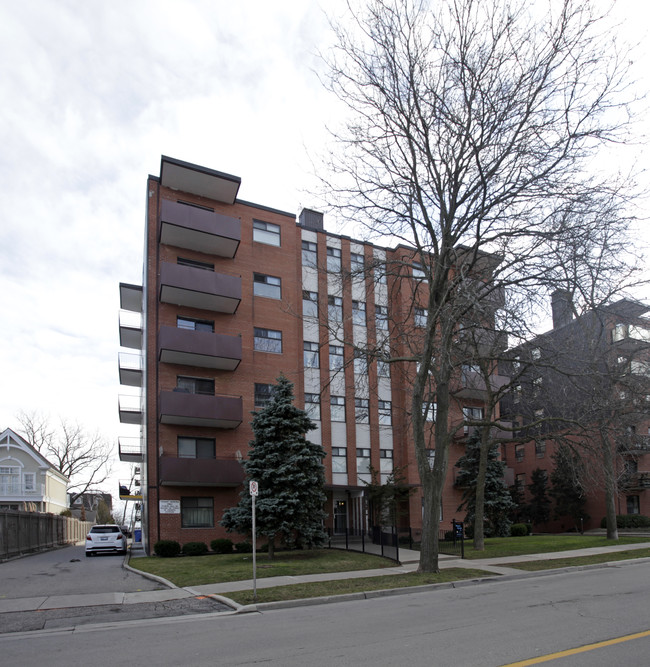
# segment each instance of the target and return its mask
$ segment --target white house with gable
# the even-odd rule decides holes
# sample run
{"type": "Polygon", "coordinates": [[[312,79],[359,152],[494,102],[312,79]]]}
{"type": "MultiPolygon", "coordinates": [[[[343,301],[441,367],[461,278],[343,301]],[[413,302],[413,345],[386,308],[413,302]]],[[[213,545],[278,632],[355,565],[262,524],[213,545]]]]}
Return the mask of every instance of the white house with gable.
{"type": "Polygon", "coordinates": [[[30,444],[11,429],[6,429],[0,435],[0,510],[7,509],[47,512],[58,514],[67,507],[67,492],[68,478],[62,474],[30,444]]]}

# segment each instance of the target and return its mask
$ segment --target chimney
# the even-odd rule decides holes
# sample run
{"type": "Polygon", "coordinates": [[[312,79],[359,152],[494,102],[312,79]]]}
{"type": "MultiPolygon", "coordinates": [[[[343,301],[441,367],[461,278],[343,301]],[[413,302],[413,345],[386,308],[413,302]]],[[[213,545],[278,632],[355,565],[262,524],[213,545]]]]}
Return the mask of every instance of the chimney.
{"type": "Polygon", "coordinates": [[[301,226],[319,231],[324,231],[323,220],[323,213],[304,208],[299,216],[299,223],[301,226]]]}
{"type": "Polygon", "coordinates": [[[551,298],[553,324],[553,328],[556,329],[565,325],[572,321],[573,317],[573,307],[570,293],[566,290],[558,289],[552,293],[551,298]]]}

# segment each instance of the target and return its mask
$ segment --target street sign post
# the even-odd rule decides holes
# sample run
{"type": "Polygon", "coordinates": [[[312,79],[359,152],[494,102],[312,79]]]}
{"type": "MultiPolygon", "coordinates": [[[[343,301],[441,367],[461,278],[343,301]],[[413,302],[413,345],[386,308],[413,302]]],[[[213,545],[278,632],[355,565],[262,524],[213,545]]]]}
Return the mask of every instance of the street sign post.
{"type": "Polygon", "coordinates": [[[253,560],[253,598],[255,602],[257,601],[256,582],[256,509],[255,505],[258,492],[258,483],[255,481],[250,481],[249,486],[249,490],[252,502],[252,538],[253,560]]]}

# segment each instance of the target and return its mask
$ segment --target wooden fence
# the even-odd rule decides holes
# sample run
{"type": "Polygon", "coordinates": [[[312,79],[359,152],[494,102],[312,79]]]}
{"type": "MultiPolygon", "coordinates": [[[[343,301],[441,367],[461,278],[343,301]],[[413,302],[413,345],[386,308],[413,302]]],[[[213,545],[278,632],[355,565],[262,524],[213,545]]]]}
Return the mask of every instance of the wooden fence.
{"type": "Polygon", "coordinates": [[[75,518],[45,513],[30,512],[17,510],[0,510],[0,561],[13,557],[32,552],[51,549],[84,540],[86,535],[93,522],[84,522],[75,518]]]}

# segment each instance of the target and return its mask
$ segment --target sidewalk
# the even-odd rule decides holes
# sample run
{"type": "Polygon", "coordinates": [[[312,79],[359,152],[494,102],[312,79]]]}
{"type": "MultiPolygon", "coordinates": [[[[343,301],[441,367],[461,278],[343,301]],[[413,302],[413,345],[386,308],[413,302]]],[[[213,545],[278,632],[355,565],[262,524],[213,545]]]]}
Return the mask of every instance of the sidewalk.
{"type": "MultiPolygon", "coordinates": [[[[200,585],[182,588],[175,587],[172,583],[158,577],[143,574],[168,586],[168,590],[147,591],[131,593],[111,593],[7,599],[0,599],[0,613],[119,604],[125,605],[150,602],[161,602],[205,595],[215,596],[236,611],[242,607],[223,596],[234,591],[253,589],[253,580],[200,585]]],[[[550,560],[646,548],[650,548],[650,542],[619,545],[546,553],[488,559],[466,560],[441,554],[439,562],[441,569],[456,567],[482,570],[497,575],[539,576],[540,572],[528,573],[506,566],[513,563],[540,560],[550,560]]],[[[350,579],[401,574],[417,571],[420,552],[400,549],[401,564],[389,568],[296,576],[286,576],[263,578],[256,580],[258,589],[302,583],[350,579]]],[[[129,568],[127,555],[125,567],[129,568]]]]}

